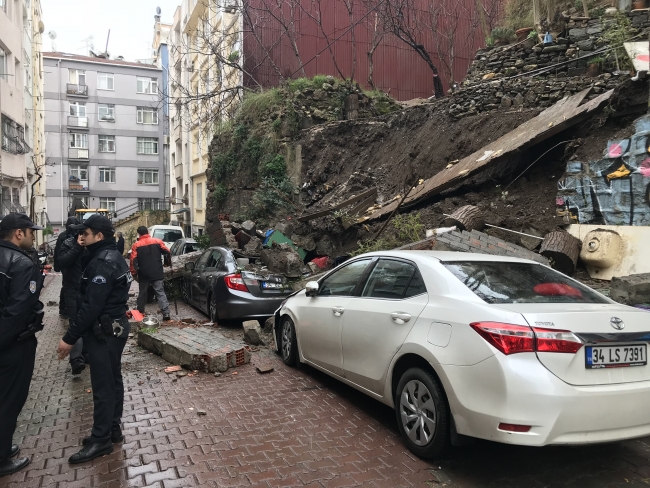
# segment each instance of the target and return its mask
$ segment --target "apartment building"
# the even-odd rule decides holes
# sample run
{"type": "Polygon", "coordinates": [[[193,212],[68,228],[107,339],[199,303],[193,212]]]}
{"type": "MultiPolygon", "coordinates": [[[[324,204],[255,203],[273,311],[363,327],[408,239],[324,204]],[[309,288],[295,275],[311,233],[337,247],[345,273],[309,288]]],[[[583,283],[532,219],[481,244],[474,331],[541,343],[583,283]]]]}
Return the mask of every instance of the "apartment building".
{"type": "Polygon", "coordinates": [[[206,225],[205,216],[208,195],[206,171],[209,167],[209,146],[215,129],[214,108],[220,104],[214,97],[206,96],[212,93],[225,93],[223,86],[242,86],[242,76],[240,72],[219,64],[211,50],[218,46],[228,55],[241,52],[243,20],[234,0],[222,2],[195,0],[184,0],[175,12],[168,41],[169,49],[170,139],[170,155],[172,219],[184,228],[186,233],[203,234],[206,225]],[[212,38],[215,42],[204,42],[212,38]]]}
{"type": "Polygon", "coordinates": [[[46,155],[49,163],[47,181],[47,200],[50,220],[60,226],[64,223],[70,211],[79,207],[109,209],[117,214],[117,218],[124,217],[138,210],[165,208],[164,195],[165,182],[162,146],[164,142],[163,125],[160,120],[160,89],[162,82],[162,70],[155,65],[127,62],[122,59],[111,59],[54,52],[43,54],[45,75],[45,113],[46,155]]]}
{"type": "MultiPolygon", "coordinates": [[[[1,139],[0,162],[0,218],[10,212],[26,212],[36,221],[47,226],[47,213],[43,197],[45,193],[45,159],[41,149],[44,140],[43,89],[43,78],[40,40],[44,27],[41,17],[40,0],[0,0],[0,127],[1,139]]],[[[42,242],[42,233],[37,233],[38,243],[42,242]]]]}

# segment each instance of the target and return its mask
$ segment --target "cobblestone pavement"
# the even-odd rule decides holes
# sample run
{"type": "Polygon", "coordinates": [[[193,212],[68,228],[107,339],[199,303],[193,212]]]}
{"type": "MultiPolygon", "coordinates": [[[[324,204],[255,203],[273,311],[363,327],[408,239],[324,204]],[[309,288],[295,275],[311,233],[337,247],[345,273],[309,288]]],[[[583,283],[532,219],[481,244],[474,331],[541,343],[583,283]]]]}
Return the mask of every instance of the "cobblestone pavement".
{"type": "MultiPolygon", "coordinates": [[[[73,379],[68,363],[56,360],[55,349],[64,329],[58,318],[57,306],[48,306],[45,330],[40,334],[36,369],[27,401],[14,439],[32,460],[29,467],[11,476],[0,478],[0,487],[191,487],[284,487],[295,486],[326,487],[362,486],[379,487],[444,486],[451,488],[488,487],[627,487],[650,486],[650,439],[587,447],[526,448],[483,442],[454,450],[445,458],[432,464],[418,459],[406,451],[398,437],[393,410],[310,368],[287,369],[270,350],[255,351],[251,364],[239,367],[219,377],[204,373],[177,378],[162,371],[169,363],[139,348],[131,338],[123,359],[126,394],[123,424],[125,443],[116,445],[114,453],[82,465],[68,465],[67,458],[79,449],[80,439],[90,431],[92,420],[92,401],[88,371],[73,379]],[[271,362],[276,371],[262,376],[255,371],[255,365],[271,362]]],[[[60,276],[49,276],[42,301],[58,301],[60,276]]],[[[179,303],[179,317],[203,318],[199,312],[179,303]]],[[[238,328],[232,326],[224,330],[233,335],[242,334],[238,328]]]]}

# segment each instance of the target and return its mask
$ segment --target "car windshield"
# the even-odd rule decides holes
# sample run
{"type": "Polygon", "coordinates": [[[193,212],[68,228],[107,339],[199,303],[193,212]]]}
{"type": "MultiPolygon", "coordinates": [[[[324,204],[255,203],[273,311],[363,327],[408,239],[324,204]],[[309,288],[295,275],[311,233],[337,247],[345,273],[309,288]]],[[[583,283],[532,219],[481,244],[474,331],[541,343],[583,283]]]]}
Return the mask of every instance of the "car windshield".
{"type": "Polygon", "coordinates": [[[154,231],[154,232],[152,237],[157,238],[165,242],[174,242],[183,237],[181,230],[158,229],[154,231]]]}
{"type": "Polygon", "coordinates": [[[200,249],[197,243],[187,243],[185,246],[184,254],[185,253],[189,253],[197,251],[201,250],[200,249]]]}
{"type": "Polygon", "coordinates": [[[441,262],[449,271],[481,299],[488,303],[494,304],[515,303],[610,303],[589,288],[548,267],[537,264],[510,262],[463,261],[461,262],[441,262]]]}

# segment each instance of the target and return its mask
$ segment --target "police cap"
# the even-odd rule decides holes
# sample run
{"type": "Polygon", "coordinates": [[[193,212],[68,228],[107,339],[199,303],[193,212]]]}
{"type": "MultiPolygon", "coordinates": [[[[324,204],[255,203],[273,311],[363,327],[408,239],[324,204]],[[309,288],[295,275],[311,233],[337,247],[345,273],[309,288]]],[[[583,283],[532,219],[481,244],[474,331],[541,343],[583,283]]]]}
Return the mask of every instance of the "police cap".
{"type": "Polygon", "coordinates": [[[75,230],[82,230],[90,228],[101,232],[105,234],[112,234],[114,230],[113,226],[109,219],[104,216],[98,214],[94,214],[86,219],[83,223],[72,225],[71,228],[75,230]]]}
{"type": "Polygon", "coordinates": [[[26,214],[22,213],[8,213],[0,222],[0,230],[6,230],[23,229],[28,228],[36,230],[43,230],[43,227],[37,226],[26,214]]]}

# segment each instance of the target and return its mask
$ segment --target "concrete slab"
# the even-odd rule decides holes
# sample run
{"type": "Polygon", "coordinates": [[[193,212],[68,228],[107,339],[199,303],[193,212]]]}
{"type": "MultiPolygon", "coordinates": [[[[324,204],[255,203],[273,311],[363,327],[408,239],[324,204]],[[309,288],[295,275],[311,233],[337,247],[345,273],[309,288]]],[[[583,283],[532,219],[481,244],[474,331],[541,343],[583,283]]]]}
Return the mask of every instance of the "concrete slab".
{"type": "Polygon", "coordinates": [[[198,370],[206,372],[224,372],[233,367],[242,365],[250,362],[251,354],[249,347],[240,341],[227,338],[218,331],[208,327],[188,328],[162,327],[153,332],[138,332],[138,343],[146,349],[160,356],[168,362],[194,370],[198,370]]]}

